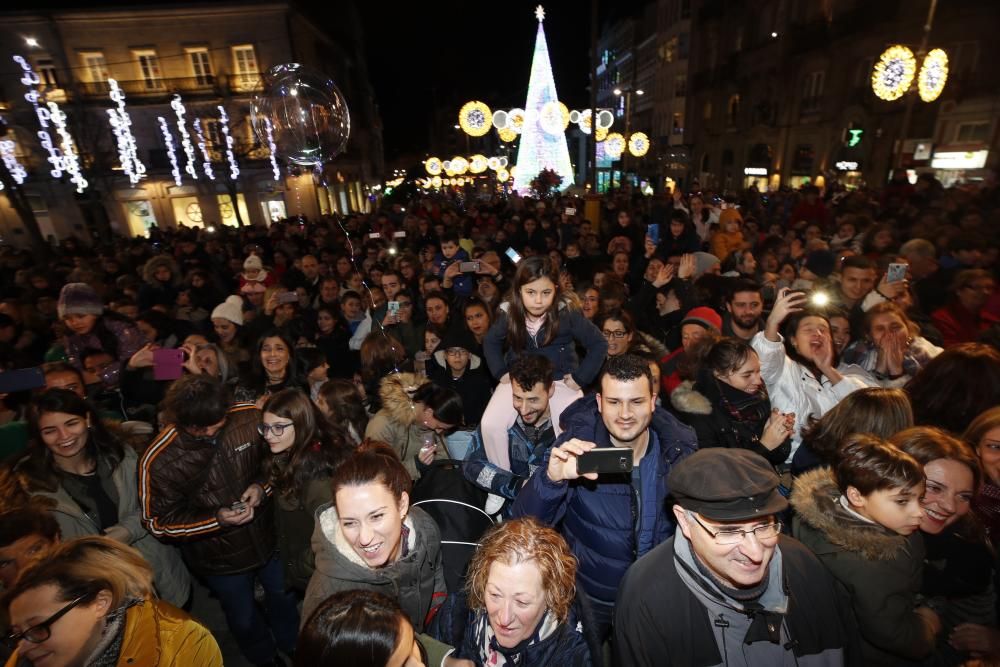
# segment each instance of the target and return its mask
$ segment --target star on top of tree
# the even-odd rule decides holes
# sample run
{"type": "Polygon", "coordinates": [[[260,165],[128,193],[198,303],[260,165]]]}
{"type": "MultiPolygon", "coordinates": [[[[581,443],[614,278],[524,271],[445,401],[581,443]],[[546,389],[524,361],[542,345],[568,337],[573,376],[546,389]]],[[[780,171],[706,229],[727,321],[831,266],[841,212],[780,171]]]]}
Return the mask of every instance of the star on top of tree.
{"type": "Polygon", "coordinates": [[[544,9],[542,5],[538,5],[535,11],[535,15],[538,21],[540,22],[544,21],[545,15],[544,9]]]}

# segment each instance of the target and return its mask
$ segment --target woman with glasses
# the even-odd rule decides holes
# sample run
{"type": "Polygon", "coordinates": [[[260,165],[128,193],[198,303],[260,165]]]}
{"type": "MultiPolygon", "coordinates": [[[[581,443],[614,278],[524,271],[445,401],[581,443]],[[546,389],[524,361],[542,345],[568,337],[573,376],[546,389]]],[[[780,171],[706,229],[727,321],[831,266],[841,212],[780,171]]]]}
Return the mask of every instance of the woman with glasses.
{"type": "Polygon", "coordinates": [[[9,501],[14,493],[24,494],[46,507],[59,524],[62,537],[68,539],[89,535],[103,535],[135,548],[151,563],[159,596],[178,607],[185,606],[191,592],[190,575],[175,548],[160,542],[148,533],[140,523],[136,453],[107,429],[90,404],[73,392],[53,388],[35,399],[29,411],[29,430],[32,442],[24,456],[15,463],[9,480],[12,486],[5,489],[3,494],[9,501]]]}
{"type": "Polygon", "coordinates": [[[633,353],[662,358],[668,354],[668,349],[652,337],[637,329],[633,319],[629,312],[620,308],[613,308],[597,316],[594,322],[608,343],[608,357],[616,356],[627,353],[633,353]]]}
{"type": "Polygon", "coordinates": [[[313,571],[313,555],[310,541],[314,530],[316,509],[331,501],[330,476],[353,449],[343,429],[328,422],[304,393],[296,389],[286,389],[270,396],[264,404],[262,421],[257,427],[271,452],[266,467],[276,503],[276,522],[279,552],[285,567],[285,585],[303,592],[313,571]]]}
{"type": "Polygon", "coordinates": [[[16,651],[7,664],[12,667],[27,664],[50,667],[109,666],[136,667],[175,666],[222,667],[223,661],[217,642],[207,629],[184,612],[157,598],[153,589],[153,571],[138,551],[107,537],[84,537],[64,543],[53,550],[46,559],[37,561],[23,571],[6,598],[12,631],[3,642],[16,651]]]}

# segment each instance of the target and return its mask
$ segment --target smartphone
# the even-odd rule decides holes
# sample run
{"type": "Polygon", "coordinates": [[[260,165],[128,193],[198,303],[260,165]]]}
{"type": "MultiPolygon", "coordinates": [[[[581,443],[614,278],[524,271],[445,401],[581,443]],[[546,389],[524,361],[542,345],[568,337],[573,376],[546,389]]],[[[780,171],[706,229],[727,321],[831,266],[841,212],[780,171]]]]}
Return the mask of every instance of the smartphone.
{"type": "Polygon", "coordinates": [[[387,304],[387,313],[392,316],[397,317],[400,309],[400,305],[398,301],[389,301],[387,304]]]}
{"type": "Polygon", "coordinates": [[[647,225],[647,237],[651,240],[654,245],[658,245],[660,241],[660,237],[659,224],[655,223],[647,225]]]}
{"type": "Polygon", "coordinates": [[[613,448],[596,448],[577,457],[577,469],[579,474],[594,472],[599,473],[630,473],[633,468],[633,449],[625,447],[613,448]]]}
{"type": "Polygon", "coordinates": [[[161,349],[153,351],[153,374],[154,380],[175,380],[180,378],[183,374],[184,352],[182,349],[161,349]]]}
{"type": "Polygon", "coordinates": [[[397,231],[393,233],[393,238],[405,238],[406,236],[406,231],[397,231]]]}
{"type": "Polygon", "coordinates": [[[575,216],[577,212],[576,208],[575,208],[570,207],[565,209],[565,215],[570,216],[575,216]]]}
{"type": "Polygon", "coordinates": [[[903,281],[907,273],[908,265],[904,263],[891,263],[888,267],[886,281],[888,283],[893,283],[903,281]]]}
{"type": "Polygon", "coordinates": [[[278,294],[278,303],[280,304],[299,303],[299,297],[296,292],[283,292],[278,294]]]}
{"type": "Polygon", "coordinates": [[[480,268],[480,263],[477,259],[476,261],[465,261],[460,263],[460,268],[461,272],[465,273],[472,272],[478,272],[480,268]]]}
{"type": "Polygon", "coordinates": [[[372,232],[374,233],[369,233],[368,236],[371,239],[381,239],[381,234],[377,232],[372,232]]]}
{"type": "Polygon", "coordinates": [[[35,389],[45,387],[44,373],[40,367],[32,367],[34,368],[17,369],[0,372],[0,393],[6,394],[35,389]]]}
{"type": "Polygon", "coordinates": [[[247,507],[247,503],[242,501],[235,501],[230,507],[231,510],[235,512],[242,512],[246,511],[247,507]]]}
{"type": "Polygon", "coordinates": [[[516,265],[522,260],[522,256],[515,250],[510,247],[505,251],[506,256],[516,265]]]}

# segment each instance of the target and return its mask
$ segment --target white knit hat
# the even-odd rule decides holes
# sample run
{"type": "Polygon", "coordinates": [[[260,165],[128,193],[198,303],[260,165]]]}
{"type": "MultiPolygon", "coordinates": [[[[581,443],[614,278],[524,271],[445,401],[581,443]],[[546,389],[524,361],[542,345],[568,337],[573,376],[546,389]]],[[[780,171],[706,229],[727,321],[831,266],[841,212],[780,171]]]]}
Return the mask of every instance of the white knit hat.
{"type": "Polygon", "coordinates": [[[230,295],[223,303],[219,305],[212,311],[211,318],[219,318],[227,320],[239,326],[243,326],[244,322],[243,315],[243,301],[242,297],[235,295],[230,295]]]}

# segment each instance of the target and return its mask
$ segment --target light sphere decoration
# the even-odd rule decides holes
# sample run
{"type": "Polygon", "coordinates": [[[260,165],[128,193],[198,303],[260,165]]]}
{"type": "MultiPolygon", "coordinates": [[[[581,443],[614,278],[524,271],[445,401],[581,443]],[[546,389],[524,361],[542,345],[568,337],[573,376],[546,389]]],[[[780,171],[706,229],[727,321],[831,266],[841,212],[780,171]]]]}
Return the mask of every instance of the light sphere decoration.
{"type": "Polygon", "coordinates": [[[526,114],[524,109],[518,108],[513,108],[508,113],[508,128],[515,132],[517,134],[521,134],[526,118],[526,114]]]}
{"type": "Polygon", "coordinates": [[[515,141],[517,138],[518,134],[513,128],[507,127],[498,131],[498,135],[502,142],[509,143],[515,141]]]}
{"type": "Polygon", "coordinates": [[[469,171],[474,174],[484,173],[488,167],[488,159],[483,155],[478,154],[471,156],[469,162],[469,171]]]}
{"type": "Polygon", "coordinates": [[[438,176],[444,168],[441,160],[436,157],[430,157],[425,162],[425,171],[431,176],[438,176]]]}
{"type": "Polygon", "coordinates": [[[579,117],[577,122],[580,129],[584,134],[590,134],[592,131],[593,121],[592,123],[593,117],[590,109],[587,109],[579,113],[579,117]]]}
{"type": "MultiPolygon", "coordinates": [[[[499,159],[500,167],[505,169],[508,165],[508,158],[502,155],[499,159]]],[[[511,169],[511,172],[513,172],[513,169],[511,169]]]]}
{"type": "Polygon", "coordinates": [[[458,120],[461,129],[469,135],[475,137],[479,137],[485,135],[489,130],[492,123],[492,113],[488,105],[480,101],[471,101],[463,105],[459,112],[458,120]]]}
{"type": "Polygon", "coordinates": [[[871,79],[872,89],[876,96],[883,100],[892,101],[900,98],[909,90],[916,72],[916,60],[914,54],[908,47],[901,45],[894,45],[885,50],[874,67],[871,79]]]}
{"type": "Polygon", "coordinates": [[[610,129],[614,121],[614,116],[612,112],[606,109],[598,112],[597,117],[597,125],[598,129],[610,129]]]}
{"type": "Polygon", "coordinates": [[[577,110],[572,110],[569,114],[569,122],[577,124],[580,122],[581,112],[577,110]]]}
{"type": "Polygon", "coordinates": [[[496,176],[497,181],[501,183],[505,183],[511,178],[511,174],[505,169],[502,168],[497,171],[496,176]]]}
{"type": "Polygon", "coordinates": [[[570,115],[569,111],[564,103],[557,101],[551,101],[542,106],[538,120],[539,124],[544,131],[550,134],[557,135],[564,132],[568,126],[570,119],[570,115]]]}
{"type": "Polygon", "coordinates": [[[626,146],[625,138],[618,132],[609,133],[605,141],[605,153],[614,160],[620,157],[624,151],[626,146]]]}
{"type": "Polygon", "coordinates": [[[502,130],[508,127],[509,119],[507,111],[501,110],[493,111],[492,120],[493,127],[498,130],[502,130]]]}
{"type": "Polygon", "coordinates": [[[606,140],[610,131],[606,128],[598,127],[595,132],[595,141],[602,142],[606,140]]]}
{"type": "Polygon", "coordinates": [[[442,167],[445,172],[451,171],[452,169],[451,162],[450,160],[446,160],[442,162],[442,167]]]}
{"type": "Polygon", "coordinates": [[[500,158],[496,157],[490,157],[487,162],[487,167],[492,170],[496,171],[501,169],[500,158]]]}
{"type": "Polygon", "coordinates": [[[431,184],[434,188],[439,189],[442,184],[442,178],[436,175],[431,178],[431,184]]]}
{"type": "Polygon", "coordinates": [[[923,61],[917,79],[919,97],[925,102],[931,102],[938,98],[943,91],[949,73],[947,53],[942,49],[936,48],[928,52],[923,61]]]}
{"type": "Polygon", "coordinates": [[[463,175],[468,171],[469,163],[464,157],[457,156],[452,158],[450,166],[451,166],[451,171],[458,175],[463,175]]]}
{"type": "Polygon", "coordinates": [[[628,149],[630,154],[635,157],[642,157],[647,154],[650,144],[648,136],[644,133],[640,132],[636,132],[629,137],[628,144],[628,149]]]}

